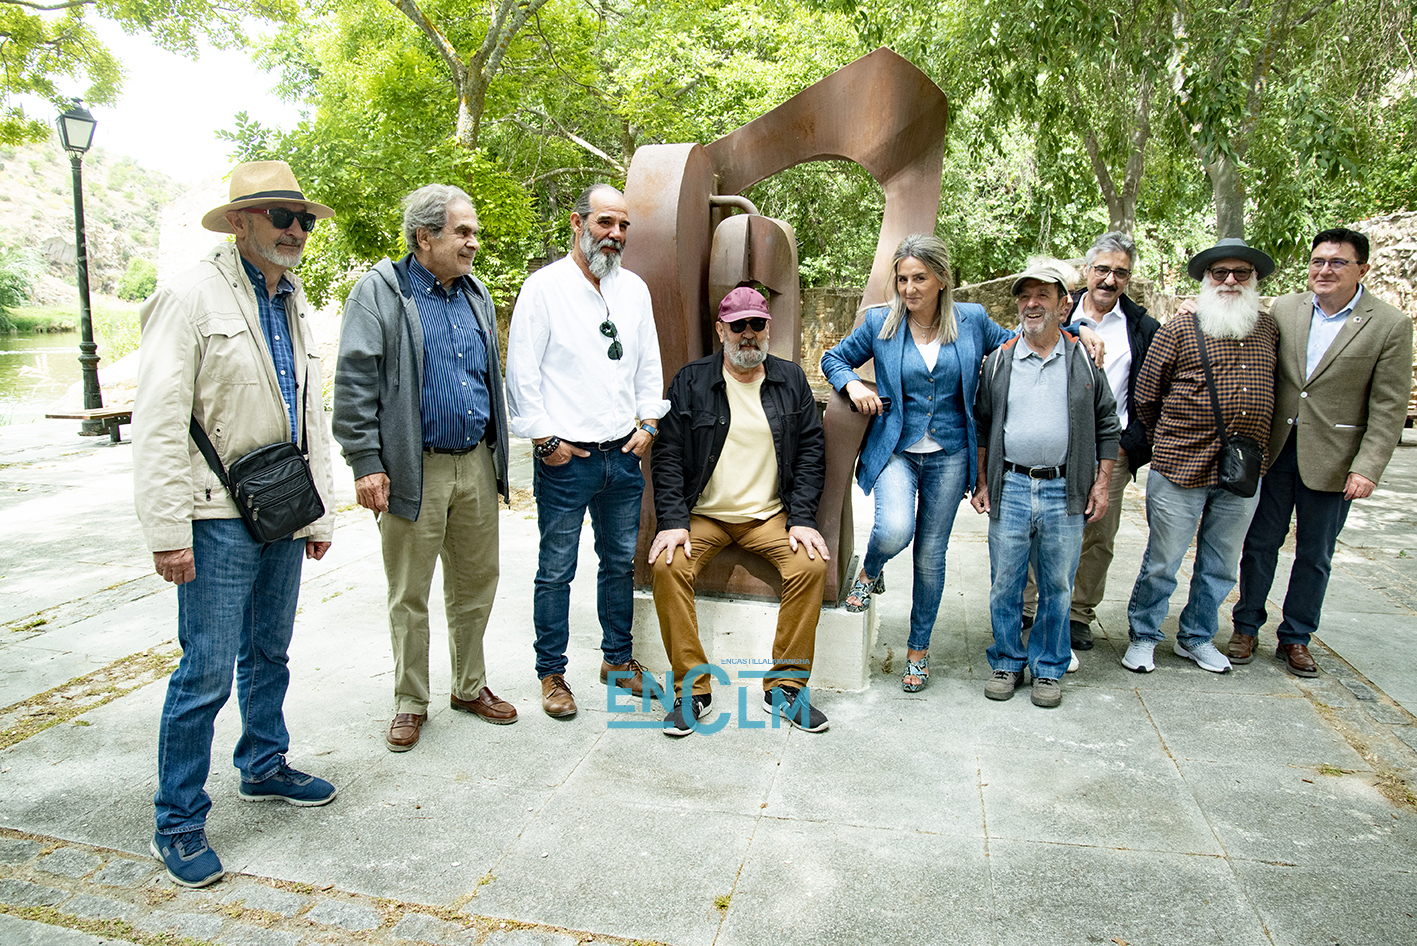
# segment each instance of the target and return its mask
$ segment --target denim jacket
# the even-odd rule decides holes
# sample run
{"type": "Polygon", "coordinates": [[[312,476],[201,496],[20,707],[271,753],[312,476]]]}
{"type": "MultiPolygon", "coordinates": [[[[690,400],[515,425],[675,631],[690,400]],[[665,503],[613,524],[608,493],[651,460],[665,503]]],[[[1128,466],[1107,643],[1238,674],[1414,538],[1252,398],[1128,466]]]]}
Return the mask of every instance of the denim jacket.
{"type": "MultiPolygon", "coordinates": [[[[713,473],[726,440],[731,419],[723,373],[723,354],[719,351],[681,367],[668,390],[669,410],[661,419],[650,463],[658,530],[689,528],[691,511],[713,473]]],[[[817,529],[816,514],[825,478],[825,439],[815,400],[801,367],[768,354],[764,363],[765,377],[761,389],[762,405],[773,439],[779,474],[778,492],[789,528],[800,525],[817,529]]]]}

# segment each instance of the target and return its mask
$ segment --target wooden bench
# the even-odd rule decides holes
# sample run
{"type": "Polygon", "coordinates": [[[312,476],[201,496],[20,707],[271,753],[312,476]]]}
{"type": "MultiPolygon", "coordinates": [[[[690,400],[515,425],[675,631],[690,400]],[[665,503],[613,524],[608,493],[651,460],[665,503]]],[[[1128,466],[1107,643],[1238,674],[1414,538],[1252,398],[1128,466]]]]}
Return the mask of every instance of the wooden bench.
{"type": "Polygon", "coordinates": [[[72,419],[101,422],[106,429],[113,444],[121,443],[120,425],[131,424],[132,418],[131,406],[123,408],[101,408],[65,413],[46,413],[46,419],[72,419]]]}

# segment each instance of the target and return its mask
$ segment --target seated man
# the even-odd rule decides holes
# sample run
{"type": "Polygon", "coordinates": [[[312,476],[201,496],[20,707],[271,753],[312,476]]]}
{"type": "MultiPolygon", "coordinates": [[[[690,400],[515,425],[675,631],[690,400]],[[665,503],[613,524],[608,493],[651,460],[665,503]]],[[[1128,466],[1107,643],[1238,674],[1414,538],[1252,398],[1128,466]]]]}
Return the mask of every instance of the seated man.
{"type": "Polygon", "coordinates": [[[828,729],[827,717],[811,703],[807,687],[829,556],[815,518],[824,481],[825,438],[811,390],[800,366],[767,354],[769,313],[764,298],[752,288],[738,287],[724,297],[715,328],[723,350],[685,365],[675,376],[668,391],[669,407],[650,457],[658,530],[647,557],[654,570],[654,597],[662,636],[674,673],[675,703],[663,726],[667,736],[687,736],[712,702],[709,676],[697,676],[688,695],[682,692],[685,674],[708,661],[699,637],[693,586],[700,571],[725,547],[734,542],[771,562],[781,573],[783,589],[773,653],[774,666],[764,680],[764,709],[810,732],[828,729]]]}

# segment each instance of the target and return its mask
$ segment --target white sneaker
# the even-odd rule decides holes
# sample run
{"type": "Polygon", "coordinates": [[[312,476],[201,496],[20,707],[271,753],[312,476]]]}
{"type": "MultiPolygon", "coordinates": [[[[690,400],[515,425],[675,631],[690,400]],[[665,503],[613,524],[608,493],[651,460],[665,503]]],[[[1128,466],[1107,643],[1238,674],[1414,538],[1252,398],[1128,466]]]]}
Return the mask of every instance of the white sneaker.
{"type": "Polygon", "coordinates": [[[1153,654],[1154,654],[1155,642],[1148,640],[1130,642],[1127,650],[1121,662],[1123,667],[1134,672],[1149,673],[1155,670],[1153,654]]]}
{"type": "Polygon", "coordinates": [[[1202,669],[1215,673],[1225,673],[1231,670],[1232,666],[1228,658],[1219,651],[1209,640],[1188,648],[1177,641],[1174,646],[1174,653],[1178,656],[1192,660],[1202,669]]]}
{"type": "Polygon", "coordinates": [[[1080,666],[1080,663],[1075,651],[1070,651],[1070,661],[1066,671],[1066,673],[1073,673],[1079,670],[1080,666]]]}

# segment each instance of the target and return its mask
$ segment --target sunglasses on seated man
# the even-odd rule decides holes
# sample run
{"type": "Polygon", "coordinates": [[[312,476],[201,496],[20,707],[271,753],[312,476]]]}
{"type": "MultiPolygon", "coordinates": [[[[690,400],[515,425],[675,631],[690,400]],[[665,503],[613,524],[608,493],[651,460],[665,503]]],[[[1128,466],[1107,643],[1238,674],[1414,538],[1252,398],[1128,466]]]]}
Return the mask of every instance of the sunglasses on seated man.
{"type": "Polygon", "coordinates": [[[302,230],[309,233],[314,229],[317,219],[314,213],[306,212],[298,212],[279,207],[265,208],[248,207],[243,209],[247,212],[266,215],[275,229],[282,230],[288,228],[293,222],[298,221],[302,230]]]}
{"type": "Polygon", "coordinates": [[[754,332],[762,332],[767,325],[768,319],[764,317],[753,317],[749,318],[739,319],[725,323],[730,330],[736,334],[741,333],[748,327],[751,327],[754,332]]]}

